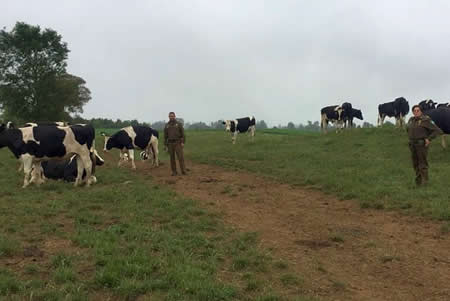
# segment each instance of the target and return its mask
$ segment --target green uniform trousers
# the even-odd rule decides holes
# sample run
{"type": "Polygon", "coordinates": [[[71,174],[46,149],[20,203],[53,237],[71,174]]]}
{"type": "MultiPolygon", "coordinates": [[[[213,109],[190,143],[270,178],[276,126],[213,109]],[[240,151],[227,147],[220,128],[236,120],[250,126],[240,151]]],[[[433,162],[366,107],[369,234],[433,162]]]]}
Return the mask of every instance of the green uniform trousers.
{"type": "Polygon", "coordinates": [[[415,181],[417,185],[426,184],[428,183],[428,163],[427,161],[428,147],[425,146],[424,143],[418,143],[410,142],[409,145],[414,171],[415,169],[416,177],[415,181]]]}
{"type": "Polygon", "coordinates": [[[169,143],[168,146],[168,150],[170,155],[170,159],[172,174],[177,174],[176,161],[175,154],[178,159],[180,167],[182,174],[185,174],[186,172],[184,160],[183,148],[180,143],[169,143]]]}

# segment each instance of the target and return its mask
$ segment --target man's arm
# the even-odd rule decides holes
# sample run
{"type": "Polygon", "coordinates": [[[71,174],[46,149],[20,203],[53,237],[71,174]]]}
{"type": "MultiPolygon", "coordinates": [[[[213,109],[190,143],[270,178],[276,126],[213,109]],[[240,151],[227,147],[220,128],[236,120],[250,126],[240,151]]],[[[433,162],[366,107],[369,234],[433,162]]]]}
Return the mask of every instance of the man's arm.
{"type": "Polygon", "coordinates": [[[166,125],[164,128],[164,144],[167,148],[168,142],[168,129],[166,125]]]}
{"type": "Polygon", "coordinates": [[[185,144],[186,140],[185,132],[184,129],[183,125],[180,124],[180,133],[181,143],[184,144],[185,144]]]}

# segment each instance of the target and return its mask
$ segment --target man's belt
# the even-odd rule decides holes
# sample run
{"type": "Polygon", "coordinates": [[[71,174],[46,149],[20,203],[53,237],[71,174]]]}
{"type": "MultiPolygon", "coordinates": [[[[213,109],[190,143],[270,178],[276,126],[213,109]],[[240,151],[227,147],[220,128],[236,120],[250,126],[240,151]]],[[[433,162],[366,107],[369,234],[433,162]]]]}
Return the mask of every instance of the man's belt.
{"type": "Polygon", "coordinates": [[[409,142],[410,144],[417,145],[425,145],[425,138],[421,138],[423,139],[410,139],[409,142]]]}

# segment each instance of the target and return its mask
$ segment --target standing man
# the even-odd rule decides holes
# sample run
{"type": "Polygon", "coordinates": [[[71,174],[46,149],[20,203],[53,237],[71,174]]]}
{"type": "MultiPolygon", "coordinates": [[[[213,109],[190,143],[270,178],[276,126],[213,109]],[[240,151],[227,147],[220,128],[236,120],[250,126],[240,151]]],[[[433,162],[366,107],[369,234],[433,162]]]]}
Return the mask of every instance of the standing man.
{"type": "Polygon", "coordinates": [[[186,175],[186,170],[184,160],[183,150],[185,142],[185,138],[184,129],[182,124],[176,120],[176,116],[174,112],[169,112],[169,122],[165,125],[164,132],[164,142],[165,146],[168,150],[170,155],[170,162],[171,164],[172,176],[177,176],[175,153],[178,159],[182,175],[186,175]]]}
{"type": "Polygon", "coordinates": [[[410,118],[407,124],[407,131],[409,139],[409,145],[413,165],[416,175],[415,181],[417,186],[428,184],[428,166],[427,157],[429,145],[432,139],[442,134],[442,130],[436,126],[429,116],[423,114],[419,105],[414,105],[412,108],[412,112],[414,116],[410,118]]]}

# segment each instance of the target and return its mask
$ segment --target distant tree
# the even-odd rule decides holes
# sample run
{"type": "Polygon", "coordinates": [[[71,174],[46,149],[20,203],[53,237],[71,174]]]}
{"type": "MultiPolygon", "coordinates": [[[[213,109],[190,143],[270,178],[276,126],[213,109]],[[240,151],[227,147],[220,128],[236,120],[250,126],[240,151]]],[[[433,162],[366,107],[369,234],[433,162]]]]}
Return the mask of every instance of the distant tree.
{"type": "Polygon", "coordinates": [[[257,121],[256,126],[257,129],[267,129],[268,127],[265,121],[263,120],[259,120],[261,121],[257,121]]]}
{"type": "Polygon", "coordinates": [[[186,129],[202,130],[206,129],[210,129],[210,128],[206,123],[202,122],[196,122],[189,125],[191,126],[185,128],[188,128],[186,129]]]}
{"type": "Polygon", "coordinates": [[[289,129],[295,129],[295,124],[292,122],[288,122],[287,127],[289,129]]]}
{"type": "Polygon", "coordinates": [[[363,123],[362,127],[365,128],[372,128],[375,126],[370,123],[368,122],[363,122],[363,123]]]}
{"type": "Polygon", "coordinates": [[[223,121],[224,120],[217,120],[219,121],[211,122],[210,124],[210,128],[215,129],[222,129],[224,128],[223,121]]]}
{"type": "Polygon", "coordinates": [[[66,119],[70,113],[82,113],[82,108],[90,99],[90,91],[86,88],[84,79],[73,75],[67,74],[66,69],[69,50],[66,43],[62,41],[62,37],[55,31],[51,29],[41,30],[40,26],[34,26],[21,22],[17,22],[14,28],[9,32],[4,29],[0,30],[0,106],[6,116],[30,121],[66,119]]]}
{"type": "Polygon", "coordinates": [[[160,130],[164,129],[166,122],[167,121],[161,120],[163,121],[158,121],[151,123],[151,127],[155,129],[160,130]]]}

